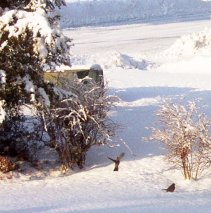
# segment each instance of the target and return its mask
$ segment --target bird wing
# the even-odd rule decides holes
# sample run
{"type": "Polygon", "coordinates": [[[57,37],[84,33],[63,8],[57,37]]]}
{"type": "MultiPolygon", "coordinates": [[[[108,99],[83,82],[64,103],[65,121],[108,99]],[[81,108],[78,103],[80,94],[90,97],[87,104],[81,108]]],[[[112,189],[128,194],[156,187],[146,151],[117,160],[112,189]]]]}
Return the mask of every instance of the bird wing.
{"type": "Polygon", "coordinates": [[[109,159],[115,163],[116,163],[116,160],[113,159],[109,157],[106,157],[109,159]]]}

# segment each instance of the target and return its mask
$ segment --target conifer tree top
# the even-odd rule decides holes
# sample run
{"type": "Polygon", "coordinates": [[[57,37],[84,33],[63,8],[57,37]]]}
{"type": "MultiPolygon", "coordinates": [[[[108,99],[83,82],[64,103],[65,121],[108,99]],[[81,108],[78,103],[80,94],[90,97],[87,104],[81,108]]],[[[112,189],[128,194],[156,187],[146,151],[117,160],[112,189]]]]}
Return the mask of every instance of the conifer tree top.
{"type": "Polygon", "coordinates": [[[41,7],[47,10],[52,10],[56,7],[60,7],[59,8],[63,5],[65,5],[65,0],[1,0],[0,3],[0,7],[5,8],[22,8],[27,8],[29,10],[36,10],[37,7],[41,7]]]}
{"type": "Polygon", "coordinates": [[[27,29],[31,32],[33,39],[34,44],[33,46],[34,54],[37,54],[42,64],[53,69],[56,65],[64,64],[69,65],[69,44],[70,40],[63,35],[58,24],[58,20],[59,18],[58,14],[52,13],[57,5],[58,8],[66,3],[62,0],[22,0],[14,1],[10,0],[0,1],[0,6],[3,8],[1,12],[0,21],[0,37],[1,41],[0,46],[0,50],[3,50],[7,44],[7,40],[13,37],[17,37],[16,38],[25,36],[27,29]]]}

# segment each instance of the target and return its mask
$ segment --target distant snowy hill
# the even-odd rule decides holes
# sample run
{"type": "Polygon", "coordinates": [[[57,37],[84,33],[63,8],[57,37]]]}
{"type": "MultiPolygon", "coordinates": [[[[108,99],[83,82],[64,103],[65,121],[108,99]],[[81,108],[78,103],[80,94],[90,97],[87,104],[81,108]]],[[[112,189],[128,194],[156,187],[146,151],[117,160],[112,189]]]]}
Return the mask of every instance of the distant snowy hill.
{"type": "Polygon", "coordinates": [[[202,19],[210,17],[211,7],[211,2],[203,0],[66,0],[67,6],[62,8],[62,27],[74,27],[92,25],[99,25],[112,23],[127,22],[148,22],[156,20],[168,19],[176,21],[176,20],[197,19],[201,18],[202,19]]]}

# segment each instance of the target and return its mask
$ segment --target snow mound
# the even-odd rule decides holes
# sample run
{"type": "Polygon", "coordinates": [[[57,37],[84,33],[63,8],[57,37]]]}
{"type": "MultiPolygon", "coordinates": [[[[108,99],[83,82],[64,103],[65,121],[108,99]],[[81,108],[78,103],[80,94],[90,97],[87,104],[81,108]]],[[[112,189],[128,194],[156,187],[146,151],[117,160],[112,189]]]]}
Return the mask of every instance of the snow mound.
{"type": "Polygon", "coordinates": [[[104,54],[87,55],[75,56],[72,57],[71,61],[72,65],[85,65],[100,64],[103,68],[104,69],[118,68],[127,69],[133,69],[146,70],[150,69],[153,65],[153,63],[140,57],[141,56],[131,56],[124,54],[116,52],[108,52],[104,54]]]}
{"type": "Polygon", "coordinates": [[[185,35],[183,36],[174,43],[169,49],[164,52],[164,55],[171,57],[191,57],[197,55],[201,55],[210,56],[211,54],[211,29],[206,29],[202,31],[201,32],[193,33],[189,35],[185,35]]]}
{"type": "Polygon", "coordinates": [[[211,59],[210,61],[211,53],[211,29],[205,29],[205,30],[187,35],[182,36],[180,39],[176,40],[176,42],[168,49],[159,55],[161,56],[169,60],[166,62],[160,65],[157,69],[157,71],[161,72],[180,73],[210,73],[211,69],[211,59]]]}
{"type": "Polygon", "coordinates": [[[63,27],[74,27],[92,25],[99,25],[111,23],[127,22],[142,21],[152,21],[158,19],[166,19],[183,20],[187,18],[191,19],[195,19],[197,17],[205,18],[209,18],[209,14],[211,2],[207,1],[197,0],[137,0],[75,0],[66,0],[67,4],[67,7],[62,8],[62,23],[63,27]]]}

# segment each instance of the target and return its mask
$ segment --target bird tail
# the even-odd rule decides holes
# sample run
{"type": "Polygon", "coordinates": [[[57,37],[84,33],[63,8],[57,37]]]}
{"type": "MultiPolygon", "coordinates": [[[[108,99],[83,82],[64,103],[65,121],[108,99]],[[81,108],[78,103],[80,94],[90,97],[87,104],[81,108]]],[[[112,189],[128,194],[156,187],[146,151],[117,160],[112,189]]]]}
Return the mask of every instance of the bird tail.
{"type": "Polygon", "coordinates": [[[119,155],[119,159],[122,159],[125,155],[125,153],[123,152],[119,155]]]}

